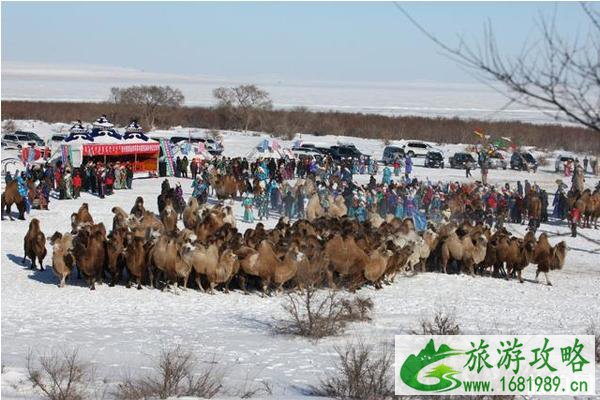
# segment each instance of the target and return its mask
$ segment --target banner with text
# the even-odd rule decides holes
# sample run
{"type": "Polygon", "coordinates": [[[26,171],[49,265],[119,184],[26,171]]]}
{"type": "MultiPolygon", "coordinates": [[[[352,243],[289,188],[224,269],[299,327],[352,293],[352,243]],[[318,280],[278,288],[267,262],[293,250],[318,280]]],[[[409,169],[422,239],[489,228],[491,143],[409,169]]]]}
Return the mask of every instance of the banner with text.
{"type": "Polygon", "coordinates": [[[591,335],[466,335],[446,336],[424,335],[400,335],[395,337],[395,395],[583,395],[595,395],[595,338],[591,335]]]}

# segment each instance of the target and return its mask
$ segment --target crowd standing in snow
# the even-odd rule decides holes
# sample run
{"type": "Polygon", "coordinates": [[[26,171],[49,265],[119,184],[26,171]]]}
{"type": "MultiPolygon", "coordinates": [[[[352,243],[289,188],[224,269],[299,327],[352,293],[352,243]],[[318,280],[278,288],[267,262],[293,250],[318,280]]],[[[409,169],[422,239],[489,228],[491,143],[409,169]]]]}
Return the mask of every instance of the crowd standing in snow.
{"type": "MultiPolygon", "coordinates": [[[[334,160],[330,157],[261,158],[251,161],[241,157],[219,157],[203,161],[177,158],[174,170],[176,176],[186,178],[190,169],[192,196],[186,201],[179,181],[174,188],[166,178],[157,199],[159,215],[146,210],[140,196],[129,213],[118,207],[113,207],[114,218],[110,235],[102,223],[95,223],[85,202],[71,218],[71,232],[52,234],[53,266],[62,287],[75,267],[93,289],[108,277],[111,286],[118,284],[126,276],[127,287],[134,281],[140,290],[144,281],[153,288],[171,285],[187,287],[191,276],[200,290],[223,285],[226,291],[233,282],[245,291],[249,282],[266,293],[273,287],[301,288],[307,285],[344,286],[354,290],[367,282],[379,288],[399,273],[426,271],[481,273],[491,272],[492,276],[521,277],[521,271],[533,262],[548,280],[547,271],[563,267],[567,250],[564,242],[551,247],[544,232],[536,239],[536,229],[550,218],[569,221],[574,236],[578,226],[595,227],[600,213],[600,189],[593,190],[584,188],[583,168],[576,162],[570,188],[558,179],[552,214],[548,215],[548,193],[529,180],[497,186],[488,184],[486,154],[481,151],[479,162],[482,180],[467,183],[420,180],[412,176],[413,163],[410,156],[395,159],[390,167],[384,166],[380,180],[376,179],[378,163],[368,158],[334,160]],[[253,223],[274,217],[280,220],[274,229],[266,229],[261,221],[243,233],[237,231],[233,208],[222,203],[234,198],[242,201],[244,223],[253,223]],[[529,231],[524,238],[516,238],[503,229],[506,222],[528,225],[529,231]],[[359,184],[353,179],[356,174],[370,174],[368,184],[359,184]],[[210,208],[207,203],[211,194],[222,202],[210,208]]],[[[131,189],[133,174],[130,164],[88,162],[81,168],[37,164],[7,181],[1,210],[17,204],[22,219],[32,206],[46,208],[52,192],[59,199],[78,198],[82,189],[101,198],[120,189],[131,189]]],[[[33,219],[24,242],[24,255],[43,268],[45,238],[37,219],[33,219]]]]}
{"type": "MultiPolygon", "coordinates": [[[[180,183],[174,188],[164,179],[158,201],[159,216],[145,210],[143,197],[138,198],[130,214],[115,206],[112,230],[108,236],[103,223],[95,224],[85,203],[72,217],[72,231],[64,234],[56,232],[51,239],[54,250],[53,266],[62,286],[75,265],[92,289],[108,275],[111,286],[120,283],[126,270],[128,287],[134,281],[138,288],[145,282],[152,287],[172,284],[186,288],[192,275],[199,290],[223,285],[226,291],[234,280],[245,291],[249,281],[266,293],[271,288],[301,288],[307,285],[345,286],[353,290],[368,282],[379,288],[400,272],[433,271],[491,272],[492,276],[521,277],[521,271],[531,263],[538,265],[538,274],[547,273],[564,265],[567,249],[564,241],[552,247],[545,232],[536,239],[535,232],[541,221],[548,220],[546,192],[527,182],[514,188],[506,185],[500,189],[480,183],[432,183],[411,179],[406,173],[397,185],[386,172],[380,183],[372,179],[368,185],[357,186],[352,180],[346,181],[334,173],[328,176],[304,171],[293,185],[284,180],[279,187],[276,173],[271,174],[269,167],[281,162],[279,170],[286,171],[286,161],[260,160],[245,167],[244,160],[224,159],[202,165],[195,183],[206,181],[205,188],[194,192],[186,204],[180,183]],[[280,217],[275,229],[266,229],[261,222],[242,233],[237,231],[232,208],[222,204],[210,207],[205,204],[209,189],[220,198],[242,196],[246,221],[252,221],[252,205],[257,204],[260,217],[269,217],[270,212],[278,213],[280,217]],[[277,199],[266,188],[307,199],[293,214],[294,222],[282,211],[277,199]],[[529,224],[530,230],[523,239],[510,235],[502,226],[506,220],[529,224]],[[183,222],[183,230],[178,225],[179,219],[183,222]]],[[[566,218],[576,225],[581,221],[571,210],[583,208],[587,227],[597,219],[600,202],[600,189],[564,193],[565,185],[559,181],[554,212],[557,218],[566,218]]],[[[35,267],[35,258],[41,263],[45,254],[43,235],[39,235],[39,221],[33,220],[26,238],[24,251],[35,267]],[[41,255],[30,249],[40,249],[41,255]]],[[[287,171],[293,176],[298,172],[291,168],[287,171]]]]}

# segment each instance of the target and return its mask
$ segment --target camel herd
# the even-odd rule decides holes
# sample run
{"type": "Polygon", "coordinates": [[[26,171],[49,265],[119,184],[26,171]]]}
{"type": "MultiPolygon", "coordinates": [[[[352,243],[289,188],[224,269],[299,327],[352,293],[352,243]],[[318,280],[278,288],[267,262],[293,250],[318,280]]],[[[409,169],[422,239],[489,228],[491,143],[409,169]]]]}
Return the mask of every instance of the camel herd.
{"type": "MultiPolygon", "coordinates": [[[[315,286],[341,287],[353,290],[368,284],[380,289],[384,283],[392,282],[397,274],[411,274],[423,271],[488,275],[510,279],[515,275],[523,283],[521,272],[530,264],[537,265],[536,279],[543,272],[549,286],[548,271],[563,268],[567,251],[565,241],[551,247],[544,232],[537,238],[532,231],[523,238],[514,237],[504,229],[493,231],[485,225],[474,225],[468,222],[447,222],[418,234],[411,219],[400,220],[392,217],[376,220],[372,218],[363,223],[343,216],[315,216],[312,220],[302,219],[291,223],[282,217],[272,230],[260,223],[242,233],[236,229],[236,221],[231,207],[223,205],[199,205],[195,198],[191,198],[181,214],[176,211],[170,198],[164,199],[159,216],[145,209],[143,199],[139,196],[129,214],[120,207],[114,207],[112,228],[108,236],[104,223],[95,223],[85,202],[71,218],[71,231],[66,233],[56,232],[48,239],[53,248],[52,267],[62,288],[74,270],[85,279],[91,290],[106,280],[112,286],[124,282],[128,288],[134,283],[139,290],[144,286],[186,288],[192,286],[201,291],[208,290],[211,294],[219,286],[226,292],[232,287],[238,287],[247,293],[249,286],[263,293],[315,286]],[[177,225],[180,220],[183,224],[183,230],[177,225]]],[[[46,239],[36,218],[32,220],[24,240],[24,254],[36,269],[36,260],[42,269],[46,250],[46,239]]]]}

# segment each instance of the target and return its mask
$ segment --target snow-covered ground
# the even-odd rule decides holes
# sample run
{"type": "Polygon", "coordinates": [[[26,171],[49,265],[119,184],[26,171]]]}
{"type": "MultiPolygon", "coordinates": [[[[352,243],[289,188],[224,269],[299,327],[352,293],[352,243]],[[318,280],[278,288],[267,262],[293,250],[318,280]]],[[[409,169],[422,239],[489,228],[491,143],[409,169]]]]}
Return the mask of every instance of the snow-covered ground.
{"type": "Polygon", "coordinates": [[[477,83],[419,82],[348,82],[326,81],[291,81],[276,79],[197,76],[169,74],[160,74],[126,68],[83,65],[74,66],[5,62],[2,66],[2,83],[1,96],[3,100],[96,101],[106,101],[112,87],[145,84],[170,85],[180,89],[185,96],[187,105],[210,106],[216,104],[211,92],[218,87],[254,83],[269,92],[276,108],[304,107],[321,112],[330,110],[401,116],[409,115],[434,117],[517,120],[538,123],[554,123],[553,118],[539,110],[519,105],[506,106],[506,98],[490,87],[477,83]]]}
{"type": "MultiPolygon", "coordinates": [[[[227,370],[226,385],[234,388],[242,385],[247,378],[268,380],[272,385],[274,393],[279,398],[302,397],[304,388],[318,382],[335,358],[334,346],[360,337],[370,343],[391,342],[395,334],[405,334],[418,329],[420,320],[431,318],[437,308],[452,311],[464,333],[503,333],[536,334],[583,333],[592,322],[600,327],[600,230],[582,229],[578,238],[571,238],[565,224],[543,224],[539,231],[548,233],[552,244],[565,239],[569,248],[565,269],[550,274],[553,287],[534,282],[535,267],[530,266],[524,270],[525,283],[482,277],[428,273],[397,279],[395,283],[380,290],[365,288],[358,292],[373,299],[375,306],[372,322],[353,323],[343,335],[314,342],[299,338],[273,335],[269,326],[275,318],[283,317],[281,306],[285,296],[262,298],[257,294],[245,295],[238,292],[209,295],[190,290],[178,294],[147,289],[139,291],[119,286],[112,288],[102,284],[93,293],[78,280],[59,290],[50,268],[51,252],[46,257],[46,271],[31,271],[21,261],[23,253],[22,239],[27,231],[28,221],[6,221],[2,222],[1,268],[2,334],[2,396],[6,398],[35,398],[25,383],[19,384],[28,351],[67,347],[78,348],[82,357],[96,365],[99,376],[109,382],[118,381],[126,372],[143,373],[149,366],[149,356],[155,355],[165,346],[180,344],[207,361],[215,357],[227,370]]],[[[52,200],[47,211],[33,210],[30,216],[40,219],[42,229],[48,237],[57,230],[64,232],[70,229],[69,215],[87,201],[94,219],[112,225],[111,207],[119,205],[128,211],[137,196],[143,196],[149,209],[156,212],[160,179],[135,179],[131,191],[121,190],[103,200],[85,193],[77,200],[52,200]]],[[[508,170],[491,170],[489,178],[492,183],[529,179],[553,193],[558,175],[554,173],[552,164],[533,174],[508,170]]],[[[224,132],[225,155],[244,155],[262,139],[261,135],[224,132]]],[[[380,156],[384,146],[380,141],[349,138],[303,136],[305,142],[334,143],[338,141],[351,141],[364,153],[380,156]]],[[[430,169],[418,166],[413,171],[419,179],[464,181],[464,170],[430,169]]],[[[45,137],[53,131],[53,126],[37,122],[17,122],[34,124],[37,132],[45,137]]],[[[181,182],[186,198],[191,194],[190,180],[170,178],[171,182],[181,182]]],[[[447,156],[464,147],[459,145],[439,145],[447,156]]],[[[235,207],[239,230],[250,226],[241,222],[242,210],[237,201],[235,207]]],[[[525,226],[509,225],[510,230],[519,235],[525,234],[525,226]]],[[[586,176],[586,186],[593,186],[599,181],[596,177],[586,176]]],[[[277,220],[274,216],[266,225],[273,226],[277,220]]],[[[358,181],[367,182],[368,176],[363,174],[358,181]]]]}

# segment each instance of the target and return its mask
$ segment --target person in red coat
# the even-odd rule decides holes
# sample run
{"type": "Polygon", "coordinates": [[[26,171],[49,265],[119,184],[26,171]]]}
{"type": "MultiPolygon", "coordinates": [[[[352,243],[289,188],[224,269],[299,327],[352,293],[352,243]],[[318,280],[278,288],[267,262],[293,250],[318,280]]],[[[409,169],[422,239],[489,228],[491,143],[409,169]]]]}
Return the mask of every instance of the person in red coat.
{"type": "Polygon", "coordinates": [[[573,207],[570,212],[571,226],[571,236],[576,238],[577,234],[577,226],[580,221],[581,216],[581,212],[580,211],[577,207],[573,207]]]}
{"type": "Polygon", "coordinates": [[[57,167],[55,171],[55,177],[54,177],[56,188],[58,189],[59,193],[59,199],[64,199],[65,197],[63,181],[61,168],[57,166],[57,167]]]}
{"type": "Polygon", "coordinates": [[[72,180],[73,188],[73,196],[76,200],[79,196],[82,183],[81,177],[78,169],[76,169],[72,180]]]}

